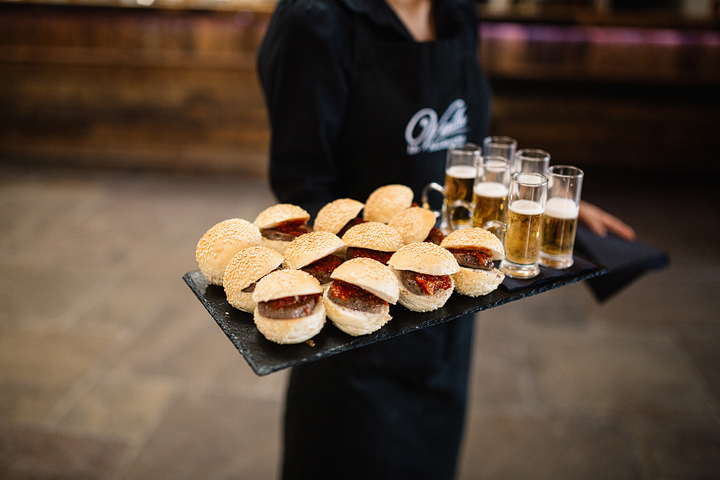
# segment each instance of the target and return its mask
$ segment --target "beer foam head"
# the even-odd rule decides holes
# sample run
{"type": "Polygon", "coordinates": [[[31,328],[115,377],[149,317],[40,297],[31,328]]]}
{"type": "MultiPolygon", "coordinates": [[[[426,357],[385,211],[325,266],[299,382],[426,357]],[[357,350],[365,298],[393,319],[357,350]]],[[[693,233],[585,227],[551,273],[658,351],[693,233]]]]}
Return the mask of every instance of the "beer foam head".
{"type": "Polygon", "coordinates": [[[528,172],[526,173],[519,173],[514,177],[517,182],[521,184],[528,185],[540,185],[547,182],[546,178],[541,175],[528,172]]]}
{"type": "Polygon", "coordinates": [[[474,179],[476,175],[476,169],[474,166],[466,165],[454,165],[446,170],[446,174],[453,177],[460,179],[474,179]]]}
{"type": "Polygon", "coordinates": [[[519,214],[530,215],[538,215],[543,213],[544,211],[542,204],[529,200],[522,199],[514,201],[509,207],[509,210],[519,214]]]}
{"type": "Polygon", "coordinates": [[[560,219],[572,219],[577,218],[579,211],[579,207],[573,200],[568,198],[555,197],[548,200],[545,211],[544,213],[549,216],[560,219]]]}
{"type": "Polygon", "coordinates": [[[491,198],[502,198],[508,195],[508,187],[498,182],[478,182],[474,187],[474,193],[479,196],[491,198]]]}

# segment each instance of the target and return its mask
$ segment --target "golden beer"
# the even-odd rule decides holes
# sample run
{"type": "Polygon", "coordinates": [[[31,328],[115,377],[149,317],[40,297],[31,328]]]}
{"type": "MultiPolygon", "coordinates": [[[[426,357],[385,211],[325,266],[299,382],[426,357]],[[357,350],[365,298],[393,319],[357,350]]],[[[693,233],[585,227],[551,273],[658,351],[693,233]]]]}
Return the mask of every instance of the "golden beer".
{"type": "Polygon", "coordinates": [[[537,263],[540,253],[540,237],[543,214],[543,206],[539,203],[528,200],[517,200],[508,208],[507,230],[505,236],[505,259],[513,264],[528,265],[537,263]]]}
{"type": "MultiPolygon", "coordinates": [[[[476,168],[468,165],[454,165],[446,170],[445,189],[445,201],[447,206],[458,200],[463,200],[471,203],[473,194],[473,185],[476,174],[476,168]]],[[[455,225],[462,228],[470,225],[470,215],[468,211],[463,208],[459,208],[454,211],[452,219],[455,225]]]]}
{"type": "Polygon", "coordinates": [[[495,220],[500,222],[504,222],[507,202],[508,188],[501,183],[495,182],[480,182],[475,184],[473,194],[473,207],[472,226],[482,228],[485,223],[491,220],[495,220]]]}
{"type": "Polygon", "coordinates": [[[543,265],[558,268],[564,268],[573,264],[573,253],[577,227],[577,220],[579,209],[575,202],[570,199],[560,197],[548,199],[543,219],[543,223],[541,247],[541,260],[543,265]]]}

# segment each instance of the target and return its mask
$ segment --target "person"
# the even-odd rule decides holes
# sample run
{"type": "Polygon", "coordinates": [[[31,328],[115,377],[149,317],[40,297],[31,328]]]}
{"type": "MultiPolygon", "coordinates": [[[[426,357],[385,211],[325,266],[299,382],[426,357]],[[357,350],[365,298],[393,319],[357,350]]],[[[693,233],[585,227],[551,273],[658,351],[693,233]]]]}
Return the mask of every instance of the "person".
{"type": "MultiPolygon", "coordinates": [[[[447,147],[470,142],[479,144],[489,131],[491,89],[477,58],[478,24],[474,0],[279,0],[258,53],[258,71],[268,110],[271,129],[269,177],[278,201],[300,205],[313,215],[325,204],[337,198],[348,197],[363,201],[379,186],[397,183],[411,186],[417,197],[426,183],[443,181],[447,147]]],[[[282,478],[286,479],[452,479],[455,475],[465,416],[474,317],[465,317],[293,368],[288,382],[284,417],[282,478]]],[[[585,220],[599,229],[617,227],[609,214],[583,205],[585,220]]]]}

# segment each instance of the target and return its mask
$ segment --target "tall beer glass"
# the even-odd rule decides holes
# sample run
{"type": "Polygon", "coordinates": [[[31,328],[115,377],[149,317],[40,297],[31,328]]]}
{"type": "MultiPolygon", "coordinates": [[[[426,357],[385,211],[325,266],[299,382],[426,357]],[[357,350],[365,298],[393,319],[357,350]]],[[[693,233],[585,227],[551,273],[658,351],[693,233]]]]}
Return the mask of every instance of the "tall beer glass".
{"type": "Polygon", "coordinates": [[[573,253],[578,220],[578,216],[583,177],[583,171],[576,167],[559,165],[550,167],[549,172],[547,205],[543,217],[543,225],[540,258],[540,264],[546,267],[557,269],[570,267],[573,263],[573,253]]]}
{"type": "Polygon", "coordinates": [[[472,216],[471,223],[473,227],[481,227],[489,221],[494,220],[501,222],[505,222],[507,207],[507,200],[510,175],[510,165],[508,159],[498,156],[482,156],[480,165],[473,189],[472,216]]]}
{"type": "Polygon", "coordinates": [[[424,208],[430,208],[428,199],[430,190],[438,191],[443,195],[444,199],[440,214],[442,217],[441,228],[449,226],[451,219],[456,228],[465,228],[470,226],[470,212],[465,209],[456,209],[450,212],[448,206],[459,200],[472,201],[473,186],[476,176],[481,151],[480,147],[474,144],[469,143],[462,146],[448,149],[446,160],[445,181],[444,186],[434,183],[426,185],[422,193],[422,200],[424,208]]]}
{"type": "Polygon", "coordinates": [[[536,173],[547,176],[551,157],[549,153],[540,149],[528,148],[530,149],[521,149],[516,152],[513,164],[511,168],[511,173],[536,173]]]}
{"type": "Polygon", "coordinates": [[[511,137],[505,136],[488,136],[483,139],[482,152],[484,156],[496,156],[503,157],[510,162],[513,160],[517,147],[517,141],[511,137]]]}
{"type": "Polygon", "coordinates": [[[506,229],[504,242],[505,252],[505,257],[501,264],[500,269],[507,275],[514,278],[531,278],[539,275],[540,238],[543,214],[546,206],[547,190],[547,177],[537,173],[514,173],[510,183],[506,229]]]}

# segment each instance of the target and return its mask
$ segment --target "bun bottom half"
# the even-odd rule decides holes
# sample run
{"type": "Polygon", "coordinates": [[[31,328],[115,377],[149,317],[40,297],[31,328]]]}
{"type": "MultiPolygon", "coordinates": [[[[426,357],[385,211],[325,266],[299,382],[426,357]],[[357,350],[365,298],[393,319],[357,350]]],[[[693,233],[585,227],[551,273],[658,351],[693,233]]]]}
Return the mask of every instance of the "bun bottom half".
{"type": "Polygon", "coordinates": [[[233,307],[245,312],[253,313],[255,308],[257,304],[252,298],[253,292],[244,292],[240,291],[234,292],[226,290],[226,294],[228,302],[233,307]]]}
{"type": "Polygon", "coordinates": [[[254,322],[260,332],[268,340],[280,344],[295,344],[304,342],[310,339],[319,333],[324,326],[326,317],[324,304],[321,300],[316,305],[313,311],[307,316],[294,319],[273,319],[262,316],[256,307],[254,311],[254,322]]]}
{"type": "Polygon", "coordinates": [[[286,249],[290,242],[291,241],[277,240],[271,240],[265,237],[261,237],[261,245],[266,247],[277,251],[282,254],[284,254],[286,249]]]}
{"type": "Polygon", "coordinates": [[[378,330],[386,324],[392,317],[389,313],[389,305],[384,305],[381,314],[373,314],[348,308],[338,304],[330,299],[326,290],[323,296],[323,300],[326,310],[327,317],[331,320],[336,327],[345,333],[354,336],[358,336],[372,333],[378,330]]]}
{"type": "Polygon", "coordinates": [[[452,285],[450,288],[438,291],[435,295],[425,295],[427,294],[418,295],[411,292],[406,288],[402,281],[400,271],[392,269],[398,279],[400,290],[398,302],[403,306],[409,310],[417,312],[426,312],[435,310],[441,308],[451,296],[454,290],[454,280],[450,276],[452,285]]]}
{"type": "Polygon", "coordinates": [[[485,295],[497,289],[506,276],[499,270],[495,268],[491,270],[474,269],[462,267],[457,273],[452,275],[455,285],[456,291],[462,295],[473,297],[485,295]]]}

